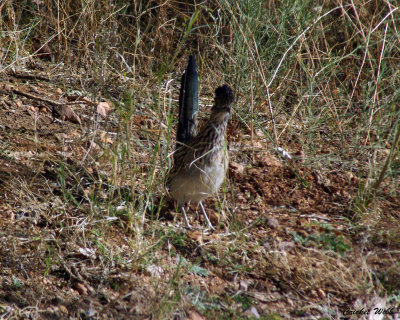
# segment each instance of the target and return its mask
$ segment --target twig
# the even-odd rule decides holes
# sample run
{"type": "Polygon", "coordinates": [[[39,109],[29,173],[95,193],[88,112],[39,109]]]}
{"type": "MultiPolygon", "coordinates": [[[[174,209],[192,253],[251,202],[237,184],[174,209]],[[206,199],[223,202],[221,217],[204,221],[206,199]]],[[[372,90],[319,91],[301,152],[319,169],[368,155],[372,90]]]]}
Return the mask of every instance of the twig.
{"type": "Polygon", "coordinates": [[[30,74],[25,72],[19,72],[12,70],[10,70],[6,73],[14,77],[23,79],[34,80],[39,80],[48,82],[52,82],[51,81],[50,77],[48,77],[41,75],[30,74]]]}
{"type": "Polygon", "coordinates": [[[44,102],[46,102],[52,105],[57,106],[62,106],[67,104],[70,105],[80,104],[87,103],[85,104],[90,104],[92,103],[85,100],[79,101],[70,101],[63,103],[65,102],[59,102],[43,97],[42,97],[13,88],[12,91],[17,94],[21,95],[34,100],[38,100],[44,102]]]}
{"type": "Polygon", "coordinates": [[[13,88],[12,91],[17,94],[27,97],[31,99],[38,100],[44,102],[46,102],[52,105],[58,106],[62,106],[66,104],[65,103],[61,103],[44,97],[40,97],[26,92],[21,91],[17,89],[13,88]]]}

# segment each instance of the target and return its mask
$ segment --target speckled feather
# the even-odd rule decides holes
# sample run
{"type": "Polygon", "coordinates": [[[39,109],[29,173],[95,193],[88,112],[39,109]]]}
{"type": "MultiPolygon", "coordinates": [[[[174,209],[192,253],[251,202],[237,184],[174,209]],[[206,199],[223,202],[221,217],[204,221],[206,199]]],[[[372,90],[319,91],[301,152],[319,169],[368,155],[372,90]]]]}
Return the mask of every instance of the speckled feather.
{"type": "Polygon", "coordinates": [[[228,154],[225,145],[226,128],[230,113],[230,106],[233,101],[233,91],[229,86],[225,85],[216,89],[215,96],[215,103],[211,111],[210,119],[206,123],[196,137],[192,139],[189,143],[181,146],[174,154],[174,165],[171,171],[167,182],[171,195],[179,202],[191,201],[198,202],[217,191],[224,179],[228,163],[228,154]]]}

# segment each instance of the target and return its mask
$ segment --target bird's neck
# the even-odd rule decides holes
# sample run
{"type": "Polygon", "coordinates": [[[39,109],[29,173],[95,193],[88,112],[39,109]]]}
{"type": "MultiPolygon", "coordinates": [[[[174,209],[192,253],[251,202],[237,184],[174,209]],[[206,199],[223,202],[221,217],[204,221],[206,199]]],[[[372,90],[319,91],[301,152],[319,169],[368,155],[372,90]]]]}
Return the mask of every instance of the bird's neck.
{"type": "Polygon", "coordinates": [[[213,124],[218,127],[221,126],[226,127],[230,114],[229,112],[223,112],[213,111],[211,115],[210,116],[209,123],[212,124],[213,124]]]}
{"type": "Polygon", "coordinates": [[[212,112],[211,116],[206,125],[207,131],[214,136],[214,142],[221,141],[225,140],[225,134],[229,117],[229,112],[212,112]],[[213,133],[210,132],[215,132],[213,133]]]}

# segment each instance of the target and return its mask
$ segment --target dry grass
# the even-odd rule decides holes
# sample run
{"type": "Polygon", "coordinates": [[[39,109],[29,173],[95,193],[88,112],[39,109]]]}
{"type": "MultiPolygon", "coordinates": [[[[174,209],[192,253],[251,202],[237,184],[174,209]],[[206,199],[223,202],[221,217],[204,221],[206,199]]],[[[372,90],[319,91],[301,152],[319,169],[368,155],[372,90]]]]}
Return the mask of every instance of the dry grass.
{"type": "Polygon", "coordinates": [[[0,4],[0,132],[1,138],[0,173],[0,274],[0,314],[3,319],[174,319],[315,318],[336,319],[346,316],[345,311],[399,306],[400,201],[399,186],[400,13],[394,2],[350,1],[265,1],[144,2],[75,1],[57,2],[45,0],[33,2],[5,1],[0,4]],[[231,158],[230,172],[220,194],[205,203],[211,219],[218,227],[213,234],[203,233],[204,225],[194,206],[190,211],[196,231],[184,231],[182,218],[162,188],[174,148],[179,79],[189,53],[196,53],[199,66],[201,117],[206,117],[215,87],[225,82],[233,86],[238,100],[228,129],[231,158]],[[48,111],[69,104],[82,123],[73,123],[48,111]],[[114,111],[104,118],[95,111],[98,101],[113,103],[114,111]],[[284,157],[277,147],[285,149],[292,158],[284,157]]]}

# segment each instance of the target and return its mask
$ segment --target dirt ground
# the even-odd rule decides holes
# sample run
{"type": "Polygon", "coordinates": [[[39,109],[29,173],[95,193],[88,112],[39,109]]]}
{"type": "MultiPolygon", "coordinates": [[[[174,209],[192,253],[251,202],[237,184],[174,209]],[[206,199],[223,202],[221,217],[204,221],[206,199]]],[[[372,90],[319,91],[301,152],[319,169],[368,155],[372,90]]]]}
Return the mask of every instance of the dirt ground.
{"type": "MultiPolygon", "coordinates": [[[[398,223],[400,216],[400,199],[395,196],[385,196],[385,188],[374,204],[374,215],[354,217],[349,207],[359,191],[360,178],[343,168],[325,170],[304,165],[307,156],[295,142],[290,146],[291,160],[267,147],[260,134],[253,134],[234,117],[230,123],[228,132],[231,154],[228,180],[218,197],[208,199],[205,204],[212,220],[218,227],[215,233],[205,233],[201,214],[190,215],[196,230],[187,232],[182,226],[184,221],[172,202],[162,196],[163,192],[160,187],[151,204],[143,187],[136,186],[153,174],[145,162],[153,155],[140,150],[137,175],[131,180],[125,179],[120,186],[104,153],[104,144],[112,149],[121,130],[118,111],[109,102],[99,111],[99,102],[73,93],[79,86],[60,70],[49,72],[34,69],[9,71],[0,76],[0,138],[1,144],[0,167],[0,313],[4,319],[152,319],[167,317],[178,319],[309,318],[358,318],[344,312],[349,310],[398,307],[398,301],[388,299],[390,290],[400,286],[400,278],[397,273],[400,250],[398,223]],[[132,208],[131,212],[147,211],[142,225],[124,209],[120,212],[112,197],[128,200],[122,205],[132,208]]],[[[157,134],[157,123],[145,116],[132,116],[131,134],[141,136],[137,126],[157,134]]],[[[392,313],[387,318],[400,316],[392,313]]]]}

